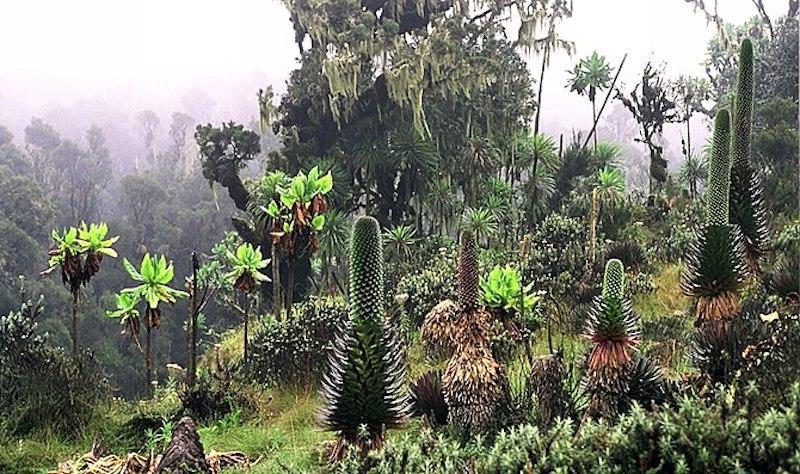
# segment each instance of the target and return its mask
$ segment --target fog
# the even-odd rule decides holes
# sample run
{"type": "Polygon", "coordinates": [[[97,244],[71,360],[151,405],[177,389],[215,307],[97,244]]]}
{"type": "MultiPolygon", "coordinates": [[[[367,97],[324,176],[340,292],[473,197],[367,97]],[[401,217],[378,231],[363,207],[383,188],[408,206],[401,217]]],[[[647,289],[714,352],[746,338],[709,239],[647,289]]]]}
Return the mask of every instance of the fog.
{"type": "MultiPolygon", "coordinates": [[[[282,3],[269,0],[208,0],[132,1],[83,0],[71,2],[55,0],[29,0],[4,4],[4,26],[0,31],[0,40],[5,47],[0,72],[0,122],[21,140],[24,127],[34,115],[50,123],[65,137],[77,140],[92,123],[105,130],[113,158],[125,160],[140,152],[134,117],[140,110],[153,109],[161,118],[161,141],[165,141],[171,112],[182,111],[203,122],[238,121],[248,123],[257,115],[256,90],[269,84],[280,94],[291,71],[297,66],[297,52],[289,16],[282,3]]],[[[589,101],[565,90],[566,71],[578,58],[597,50],[616,65],[626,52],[629,56],[620,80],[633,85],[647,60],[664,61],[668,75],[686,74],[702,75],[705,46],[714,33],[714,27],[682,0],[574,0],[574,17],[564,22],[559,34],[575,42],[577,54],[573,59],[561,54],[554,57],[544,81],[543,129],[555,135],[590,126],[589,101]]],[[[719,16],[736,24],[757,13],[749,0],[719,0],[719,16]]],[[[775,18],[784,12],[784,0],[765,0],[767,10],[775,18]]],[[[537,79],[541,60],[535,54],[529,58],[530,70],[537,79]]],[[[706,125],[699,119],[694,126],[702,136],[706,125]]],[[[667,139],[674,138],[675,130],[668,130],[667,139]]]]}

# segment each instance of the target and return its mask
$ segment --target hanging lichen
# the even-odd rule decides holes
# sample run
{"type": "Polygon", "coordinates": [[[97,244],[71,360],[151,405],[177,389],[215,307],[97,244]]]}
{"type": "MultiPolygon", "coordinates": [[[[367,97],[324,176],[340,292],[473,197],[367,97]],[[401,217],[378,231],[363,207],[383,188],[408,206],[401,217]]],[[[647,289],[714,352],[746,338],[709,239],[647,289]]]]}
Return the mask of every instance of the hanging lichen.
{"type": "Polygon", "coordinates": [[[430,136],[423,105],[423,97],[425,73],[425,57],[429,51],[423,42],[418,48],[407,48],[392,58],[392,64],[387,66],[384,70],[388,94],[391,100],[401,107],[411,108],[414,130],[425,136],[430,136]]]}
{"type": "Polygon", "coordinates": [[[330,56],[323,61],[323,73],[327,79],[329,90],[329,106],[335,122],[340,126],[347,118],[350,110],[358,95],[358,79],[361,72],[361,62],[356,54],[350,51],[349,47],[345,46],[338,54],[330,56]]]}

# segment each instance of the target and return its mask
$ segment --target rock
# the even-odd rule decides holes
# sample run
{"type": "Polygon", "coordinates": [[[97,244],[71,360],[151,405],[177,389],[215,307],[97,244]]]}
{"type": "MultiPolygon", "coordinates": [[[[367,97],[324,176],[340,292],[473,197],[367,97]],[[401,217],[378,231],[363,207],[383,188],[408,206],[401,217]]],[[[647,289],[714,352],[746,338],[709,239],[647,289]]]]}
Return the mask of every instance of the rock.
{"type": "Polygon", "coordinates": [[[162,456],[156,468],[156,473],[184,474],[195,473],[211,473],[210,467],[205,457],[203,448],[194,421],[189,417],[183,416],[175,427],[173,436],[167,449],[162,456]]]}

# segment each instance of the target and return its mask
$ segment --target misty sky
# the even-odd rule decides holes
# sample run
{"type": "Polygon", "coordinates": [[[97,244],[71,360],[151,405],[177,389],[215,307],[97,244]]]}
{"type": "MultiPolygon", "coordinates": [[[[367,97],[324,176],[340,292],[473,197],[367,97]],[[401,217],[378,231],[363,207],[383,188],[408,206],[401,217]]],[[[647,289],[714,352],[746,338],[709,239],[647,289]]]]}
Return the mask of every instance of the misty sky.
{"type": "MultiPolygon", "coordinates": [[[[206,106],[198,106],[201,120],[245,119],[256,114],[255,90],[269,83],[280,93],[291,70],[296,67],[297,52],[287,11],[278,0],[114,0],[24,0],[4,4],[4,24],[0,31],[0,44],[4,44],[0,77],[0,122],[18,134],[32,115],[43,116],[89,101],[97,110],[109,106],[130,115],[148,107],[157,111],[166,125],[171,111],[191,108],[187,96],[203,96],[206,106]]],[[[632,84],[649,58],[666,62],[669,75],[688,74],[703,75],[701,63],[706,44],[713,34],[713,28],[683,0],[574,0],[574,17],[562,24],[562,36],[575,42],[579,58],[596,50],[616,65],[626,51],[630,56],[621,77],[632,84]]],[[[555,57],[545,81],[545,100],[542,118],[545,130],[553,132],[585,127],[591,122],[587,99],[570,94],[564,87],[567,70],[576,59],[555,57]]],[[[756,13],[750,0],[720,0],[719,13],[725,19],[738,24],[756,13]]],[[[786,0],[764,0],[770,14],[777,18],[786,8],[786,0]]],[[[539,58],[530,57],[531,71],[538,77],[539,58]]]]}

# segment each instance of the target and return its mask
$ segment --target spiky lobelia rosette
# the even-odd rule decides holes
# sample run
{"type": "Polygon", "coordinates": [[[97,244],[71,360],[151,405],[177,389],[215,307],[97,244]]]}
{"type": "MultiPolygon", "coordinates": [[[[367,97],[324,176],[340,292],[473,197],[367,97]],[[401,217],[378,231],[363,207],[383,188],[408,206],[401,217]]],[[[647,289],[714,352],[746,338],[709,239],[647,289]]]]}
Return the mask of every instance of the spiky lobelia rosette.
{"type": "Polygon", "coordinates": [[[454,350],[453,335],[458,314],[458,306],[452,301],[448,299],[437,304],[426,316],[420,330],[420,339],[424,347],[429,358],[434,361],[445,359],[450,357],[454,350]]]}
{"type": "Polygon", "coordinates": [[[706,222],[699,232],[698,238],[691,248],[687,260],[687,268],[681,284],[684,293],[697,298],[695,313],[697,326],[709,321],[724,321],[732,319],[740,309],[738,291],[742,286],[745,273],[744,251],[738,227],[729,223],[730,160],[729,153],[730,122],[729,113],[723,109],[716,116],[706,191],[706,222]]]}
{"type": "Polygon", "coordinates": [[[631,308],[630,302],[624,297],[625,273],[623,264],[617,259],[611,259],[607,263],[605,268],[603,286],[601,295],[597,297],[588,318],[587,337],[593,344],[588,363],[588,370],[601,376],[615,378],[627,365],[631,359],[631,352],[638,343],[640,337],[636,318],[631,308]]]}
{"type": "Polygon", "coordinates": [[[460,235],[460,246],[458,268],[458,282],[459,302],[463,310],[471,310],[477,308],[478,304],[479,288],[478,261],[475,237],[471,231],[463,230],[460,235]]]}
{"type": "Polygon", "coordinates": [[[442,390],[442,370],[429,370],[417,379],[412,386],[411,390],[415,408],[415,414],[419,416],[423,416],[427,417],[430,423],[436,425],[446,425],[448,417],[448,408],[442,390]]]}
{"type": "Polygon", "coordinates": [[[730,152],[732,163],[730,179],[729,215],[731,224],[738,226],[741,231],[747,266],[756,275],[760,275],[760,267],[759,260],[767,250],[768,238],[765,209],[760,181],[750,161],[754,86],[753,46],[750,39],[744,39],[740,48],[739,65],[733,114],[733,132],[730,152]]]}
{"type": "Polygon", "coordinates": [[[386,429],[402,425],[410,415],[412,408],[405,386],[405,364],[402,353],[391,328],[385,323],[383,294],[384,288],[383,262],[379,226],[376,220],[370,217],[359,217],[354,224],[351,239],[349,296],[349,320],[345,323],[329,358],[329,368],[322,380],[323,407],[318,412],[319,423],[323,428],[339,433],[331,454],[331,460],[340,459],[348,445],[353,445],[363,454],[382,445],[386,429]]]}

